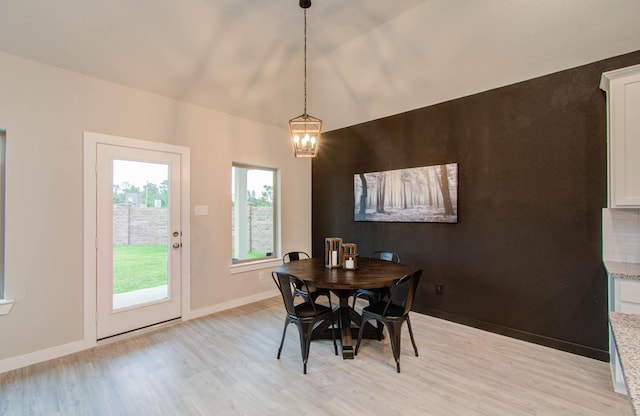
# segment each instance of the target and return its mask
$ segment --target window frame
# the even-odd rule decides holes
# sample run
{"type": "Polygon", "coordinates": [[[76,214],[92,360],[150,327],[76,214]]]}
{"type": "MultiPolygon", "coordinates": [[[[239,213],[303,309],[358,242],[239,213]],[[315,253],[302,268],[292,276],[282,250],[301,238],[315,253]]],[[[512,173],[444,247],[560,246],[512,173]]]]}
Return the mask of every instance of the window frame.
{"type": "Polygon", "coordinates": [[[5,233],[5,219],[6,211],[5,207],[6,177],[6,139],[7,135],[6,130],[0,128],[0,316],[9,314],[12,308],[14,301],[6,298],[7,293],[5,289],[6,280],[5,267],[5,248],[6,244],[5,233]]]}
{"type": "Polygon", "coordinates": [[[5,222],[5,188],[6,166],[6,130],[0,130],[0,300],[5,299],[5,222]]]}
{"type": "Polygon", "coordinates": [[[236,174],[235,169],[257,170],[268,171],[272,172],[272,184],[273,190],[272,205],[273,231],[272,240],[273,248],[271,254],[255,258],[240,259],[234,258],[230,252],[231,263],[231,267],[246,266],[268,262],[275,260],[280,260],[279,251],[280,226],[279,217],[279,172],[279,168],[251,163],[239,162],[232,162],[231,177],[232,197],[231,201],[232,209],[232,221],[231,246],[233,250],[235,244],[235,226],[233,222],[237,221],[235,212],[234,198],[236,198],[236,174]]]}

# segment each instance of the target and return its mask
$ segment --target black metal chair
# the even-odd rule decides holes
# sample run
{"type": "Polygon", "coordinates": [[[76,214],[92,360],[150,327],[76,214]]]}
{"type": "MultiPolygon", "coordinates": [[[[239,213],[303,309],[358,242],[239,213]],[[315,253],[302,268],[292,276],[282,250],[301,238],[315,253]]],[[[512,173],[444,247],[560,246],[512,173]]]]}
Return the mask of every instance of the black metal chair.
{"type": "MultiPolygon", "coordinates": [[[[332,308],[331,297],[331,293],[329,289],[324,289],[310,288],[312,292],[303,289],[301,284],[298,286],[296,286],[296,295],[301,297],[307,301],[311,301],[315,302],[319,296],[327,296],[329,303],[329,307],[332,308]]],[[[297,261],[301,259],[309,259],[310,257],[306,252],[296,251],[286,253],[283,257],[283,265],[292,261],[297,261]]]]}
{"type": "MultiPolygon", "coordinates": [[[[355,309],[356,301],[359,298],[367,299],[369,301],[369,305],[371,305],[375,302],[382,300],[385,296],[389,294],[388,288],[382,288],[378,289],[359,289],[354,293],[353,297],[353,301],[352,308],[355,309]]],[[[400,263],[400,258],[398,254],[391,252],[380,251],[376,251],[370,255],[370,258],[393,262],[400,263]]]]}
{"type": "Polygon", "coordinates": [[[362,323],[359,330],[357,343],[355,349],[355,355],[357,355],[362,338],[365,323],[375,318],[379,326],[382,322],[387,328],[394,357],[396,362],[397,372],[400,373],[401,329],[402,323],[406,321],[412,344],[415,352],[415,356],[418,356],[418,352],[414,337],[412,330],[409,314],[420,278],[423,271],[419,270],[411,274],[405,276],[396,283],[391,289],[387,300],[377,302],[364,308],[362,314],[362,323]]]}
{"type": "Polygon", "coordinates": [[[396,263],[400,263],[400,259],[399,255],[393,252],[377,251],[370,255],[370,258],[379,259],[396,263]]]}
{"type": "MultiPolygon", "coordinates": [[[[281,293],[287,314],[285,320],[282,338],[278,351],[277,357],[279,360],[283,346],[288,325],[294,322],[298,328],[300,339],[301,352],[303,361],[303,371],[306,375],[312,333],[317,323],[326,320],[333,324],[333,313],[332,309],[326,306],[318,304],[312,301],[305,301],[295,305],[294,300],[296,293],[296,287],[299,282],[304,287],[306,287],[306,283],[291,275],[284,273],[279,273],[274,271],[271,276],[281,293]]],[[[334,331],[331,329],[332,336],[335,354],[338,354],[334,331]]]]}
{"type": "Polygon", "coordinates": [[[311,257],[305,252],[297,251],[294,251],[284,254],[283,259],[283,263],[288,263],[291,261],[297,261],[301,259],[308,259],[311,257]]]}

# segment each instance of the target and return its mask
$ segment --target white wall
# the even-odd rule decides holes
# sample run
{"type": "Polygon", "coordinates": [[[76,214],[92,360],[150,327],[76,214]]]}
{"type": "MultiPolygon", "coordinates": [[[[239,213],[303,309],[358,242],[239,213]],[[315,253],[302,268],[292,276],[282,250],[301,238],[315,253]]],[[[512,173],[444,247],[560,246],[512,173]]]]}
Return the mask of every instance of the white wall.
{"type": "Polygon", "coordinates": [[[16,300],[11,313],[0,317],[0,368],[10,366],[11,360],[41,351],[53,351],[83,339],[83,160],[83,131],[87,131],[187,146],[191,148],[191,214],[195,205],[209,205],[209,216],[191,216],[191,309],[195,316],[272,292],[275,286],[266,272],[264,280],[258,280],[258,271],[231,274],[229,269],[231,250],[231,162],[238,161],[281,168],[283,249],[300,249],[309,251],[311,247],[311,172],[309,160],[295,159],[287,138],[286,119],[280,129],[219,113],[12,56],[0,53],[0,129],[7,130],[6,221],[6,297],[16,300]]]}
{"type": "Polygon", "coordinates": [[[331,130],[427,106],[560,71],[640,49],[640,2],[636,0],[539,0],[535,1],[475,0],[429,0],[359,38],[315,60],[312,64],[309,113],[322,119],[324,130],[331,130]]]}

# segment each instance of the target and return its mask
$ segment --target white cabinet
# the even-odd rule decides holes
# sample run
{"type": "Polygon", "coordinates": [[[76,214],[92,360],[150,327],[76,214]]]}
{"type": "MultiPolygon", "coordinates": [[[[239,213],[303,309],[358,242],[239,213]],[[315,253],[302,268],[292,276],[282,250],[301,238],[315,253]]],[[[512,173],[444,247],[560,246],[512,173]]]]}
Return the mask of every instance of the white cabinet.
{"type": "Polygon", "coordinates": [[[600,86],[607,94],[609,154],[608,162],[609,194],[609,208],[627,208],[640,207],[640,64],[629,67],[603,73],[600,86]]]}
{"type": "MultiPolygon", "coordinates": [[[[619,278],[609,276],[610,292],[609,307],[611,311],[640,315],[640,280],[619,278]]],[[[619,393],[627,394],[626,388],[614,340],[610,329],[610,363],[614,390],[619,393]]]]}
{"type": "Polygon", "coordinates": [[[640,315],[640,280],[633,280],[616,278],[614,281],[615,288],[614,286],[615,301],[614,305],[615,311],[620,312],[638,315],[640,315]]]}

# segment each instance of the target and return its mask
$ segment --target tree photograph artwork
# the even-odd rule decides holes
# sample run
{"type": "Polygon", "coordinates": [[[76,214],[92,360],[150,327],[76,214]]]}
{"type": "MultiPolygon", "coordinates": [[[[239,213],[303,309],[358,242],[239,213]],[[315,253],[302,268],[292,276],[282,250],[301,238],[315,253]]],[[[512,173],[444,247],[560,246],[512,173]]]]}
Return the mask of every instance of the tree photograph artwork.
{"type": "Polygon", "coordinates": [[[458,196],[458,163],[447,164],[376,172],[354,174],[354,221],[395,222],[427,222],[458,223],[458,208],[457,204],[458,196]]]}

